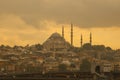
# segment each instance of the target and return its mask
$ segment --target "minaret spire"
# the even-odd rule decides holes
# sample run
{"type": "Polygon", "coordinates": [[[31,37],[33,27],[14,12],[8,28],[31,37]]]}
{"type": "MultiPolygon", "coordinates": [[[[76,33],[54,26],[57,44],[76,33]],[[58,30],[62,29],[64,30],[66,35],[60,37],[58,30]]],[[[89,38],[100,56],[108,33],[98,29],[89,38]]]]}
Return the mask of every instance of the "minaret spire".
{"type": "Polygon", "coordinates": [[[73,47],[73,24],[71,22],[71,44],[73,47]]]}
{"type": "Polygon", "coordinates": [[[83,37],[81,33],[81,40],[80,44],[81,42],[81,48],[83,45],[83,37]]]}
{"type": "Polygon", "coordinates": [[[64,39],[64,26],[62,26],[62,36],[64,39]]]}
{"type": "Polygon", "coordinates": [[[92,33],[90,31],[90,43],[92,46],[92,33]]]}

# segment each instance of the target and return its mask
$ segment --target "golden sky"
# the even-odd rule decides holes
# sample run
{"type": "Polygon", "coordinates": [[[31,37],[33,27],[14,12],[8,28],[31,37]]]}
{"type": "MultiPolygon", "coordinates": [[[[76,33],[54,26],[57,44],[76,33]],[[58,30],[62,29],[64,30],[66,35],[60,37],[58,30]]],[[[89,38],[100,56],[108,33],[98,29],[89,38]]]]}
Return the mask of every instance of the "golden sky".
{"type": "Polygon", "coordinates": [[[59,32],[61,35],[61,28],[64,24],[65,30],[65,39],[70,42],[70,23],[72,22],[74,25],[74,45],[79,47],[80,43],[80,35],[83,34],[83,38],[84,42],[85,43],[89,42],[89,33],[92,32],[93,38],[93,44],[104,44],[104,45],[112,47],[114,49],[120,48],[120,4],[120,0],[0,0],[0,44],[11,45],[11,46],[16,45],[25,45],[29,44],[31,45],[36,43],[40,43],[42,44],[51,34],[55,32],[59,32]]]}

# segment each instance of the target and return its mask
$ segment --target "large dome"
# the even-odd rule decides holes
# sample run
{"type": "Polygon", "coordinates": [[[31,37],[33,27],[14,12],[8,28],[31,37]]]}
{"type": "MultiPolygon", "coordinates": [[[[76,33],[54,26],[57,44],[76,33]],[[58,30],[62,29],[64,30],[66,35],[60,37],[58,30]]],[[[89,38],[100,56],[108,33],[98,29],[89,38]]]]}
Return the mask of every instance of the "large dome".
{"type": "Polygon", "coordinates": [[[65,39],[58,33],[57,32],[53,33],[43,44],[43,47],[48,50],[55,50],[53,49],[60,50],[65,49],[71,46],[70,45],[67,41],[66,43],[65,39]]]}
{"type": "Polygon", "coordinates": [[[58,33],[56,32],[54,33],[50,36],[56,37],[60,37],[62,36],[58,33]]]}

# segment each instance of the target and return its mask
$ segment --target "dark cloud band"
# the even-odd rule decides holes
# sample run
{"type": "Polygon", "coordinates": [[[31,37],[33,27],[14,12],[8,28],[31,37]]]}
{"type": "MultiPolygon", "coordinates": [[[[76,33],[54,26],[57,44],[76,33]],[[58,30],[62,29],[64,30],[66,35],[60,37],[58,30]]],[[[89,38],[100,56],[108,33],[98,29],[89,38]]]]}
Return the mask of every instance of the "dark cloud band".
{"type": "Polygon", "coordinates": [[[37,27],[41,27],[38,24],[40,20],[50,20],[54,21],[58,23],[70,23],[71,21],[77,25],[81,27],[87,28],[94,27],[103,27],[120,26],[119,21],[120,23],[120,1],[118,0],[52,0],[54,1],[50,0],[0,0],[0,13],[14,14],[19,16],[27,23],[31,25],[33,25],[37,27]]]}

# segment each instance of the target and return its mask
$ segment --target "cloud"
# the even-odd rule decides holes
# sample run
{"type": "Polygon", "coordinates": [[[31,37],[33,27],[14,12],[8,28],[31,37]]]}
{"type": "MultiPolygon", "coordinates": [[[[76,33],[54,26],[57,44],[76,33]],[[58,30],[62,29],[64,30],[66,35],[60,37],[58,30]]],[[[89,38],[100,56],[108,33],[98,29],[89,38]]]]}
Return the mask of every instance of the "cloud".
{"type": "Polygon", "coordinates": [[[72,22],[78,26],[81,27],[89,28],[94,27],[105,27],[120,26],[120,4],[119,6],[120,2],[119,0],[0,0],[0,13],[3,14],[11,14],[20,16],[25,22],[26,23],[33,26],[33,27],[40,28],[44,26],[40,25],[40,22],[45,20],[52,21],[53,21],[59,24],[69,24],[72,22]]]}
{"type": "Polygon", "coordinates": [[[11,14],[2,14],[4,15],[0,15],[0,39],[1,37],[0,42],[0,44],[8,45],[12,46],[17,45],[25,45],[30,44],[30,45],[38,43],[42,43],[41,44],[53,33],[58,30],[62,30],[60,29],[58,29],[57,26],[61,26],[62,25],[58,25],[54,22],[50,21],[40,21],[39,24],[44,27],[45,25],[45,28],[41,28],[37,29],[35,26],[28,24],[19,16],[11,14]],[[49,27],[50,26],[52,27],[49,27]]]}
{"type": "MultiPolygon", "coordinates": [[[[61,26],[64,25],[65,27],[65,38],[69,43],[70,41],[70,25],[68,24],[59,24],[54,21],[43,20],[38,22],[40,24],[37,24],[43,26],[38,28],[37,28],[33,25],[27,24],[20,16],[11,14],[3,14],[5,15],[0,15],[0,44],[8,45],[12,46],[16,45],[20,45],[24,46],[28,44],[32,45],[33,44],[41,43],[42,44],[52,33],[57,32],[61,34],[61,26]]],[[[79,47],[80,45],[80,35],[83,34],[83,42],[85,43],[89,42],[89,33],[92,32],[93,36],[93,44],[103,44],[108,46],[112,46],[115,50],[115,48],[119,48],[120,46],[118,43],[120,40],[120,28],[113,26],[115,27],[103,28],[80,28],[77,26],[75,26],[74,29],[74,45],[79,47]]]]}

